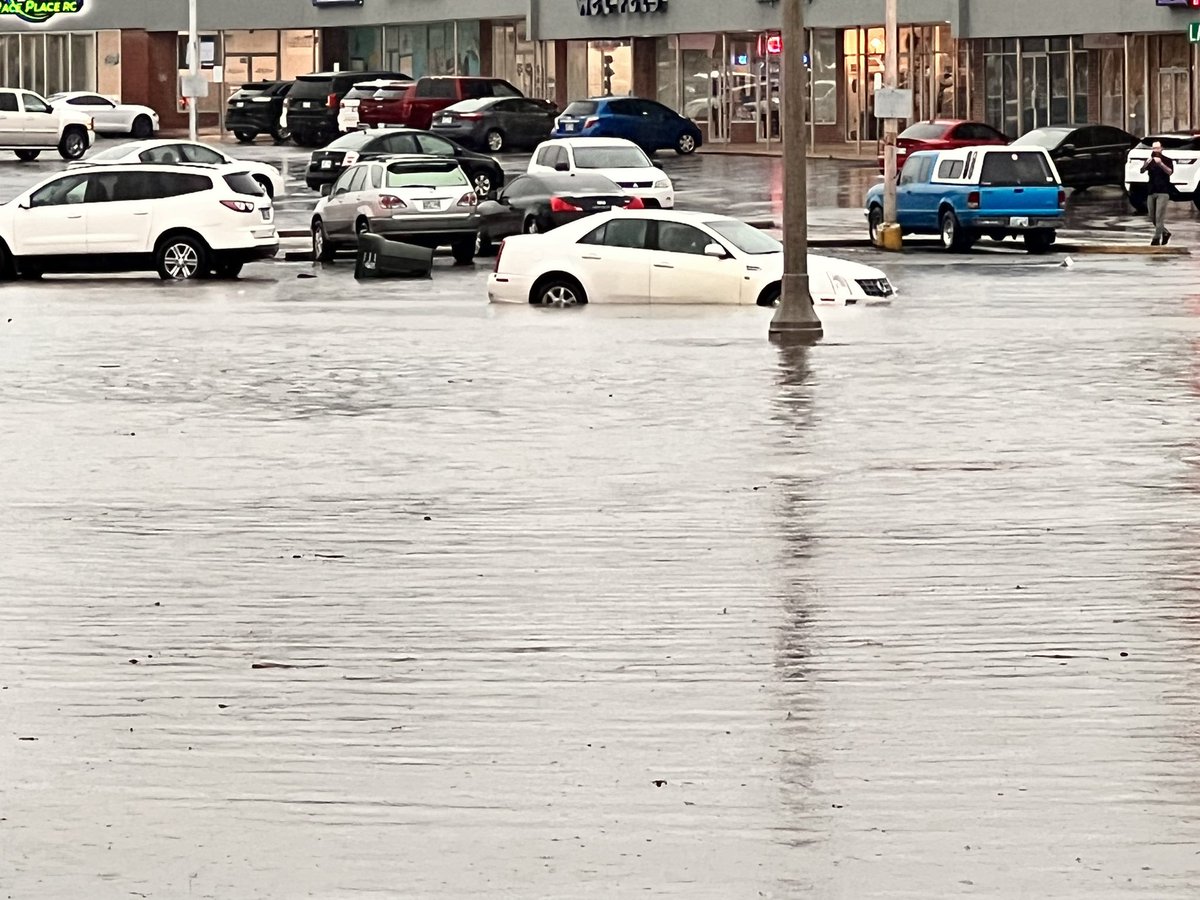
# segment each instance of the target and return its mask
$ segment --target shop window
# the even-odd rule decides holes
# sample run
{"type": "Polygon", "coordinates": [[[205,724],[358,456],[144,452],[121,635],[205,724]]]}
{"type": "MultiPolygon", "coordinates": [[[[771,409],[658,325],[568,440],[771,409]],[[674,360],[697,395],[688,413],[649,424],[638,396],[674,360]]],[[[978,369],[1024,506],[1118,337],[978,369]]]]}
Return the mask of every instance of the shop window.
{"type": "Polygon", "coordinates": [[[632,68],[632,48],[627,41],[592,41],[588,48],[589,96],[617,96],[630,94],[632,90],[633,75],[632,68]]]}
{"type": "Polygon", "coordinates": [[[656,74],[656,100],[666,106],[675,110],[680,110],[679,72],[679,49],[678,38],[673,36],[655,38],[656,74]]]}
{"type": "Polygon", "coordinates": [[[70,90],[97,91],[96,38],[94,34],[70,34],[69,39],[70,65],[70,90]]]}
{"type": "Polygon", "coordinates": [[[812,110],[812,121],[816,124],[837,124],[837,49],[836,32],[832,30],[814,30],[812,34],[811,48],[810,91],[812,110]]]}

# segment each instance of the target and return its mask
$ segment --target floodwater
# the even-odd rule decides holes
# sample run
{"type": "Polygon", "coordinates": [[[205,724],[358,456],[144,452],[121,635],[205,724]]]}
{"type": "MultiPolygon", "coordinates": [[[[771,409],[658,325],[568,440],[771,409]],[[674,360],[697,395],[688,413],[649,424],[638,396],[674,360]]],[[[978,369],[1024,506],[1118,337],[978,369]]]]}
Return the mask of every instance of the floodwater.
{"type": "Polygon", "coordinates": [[[1194,898],[1200,885],[1200,417],[1200,280],[1191,260],[952,260],[924,254],[887,263],[904,296],[889,308],[825,310],[827,340],[811,350],[768,343],[764,309],[492,309],[481,302],[482,272],[441,270],[431,283],[354,283],[344,271],[299,281],[299,266],[267,265],[239,283],[160,286],[146,278],[19,285],[0,291],[0,896],[15,898],[611,898],[1194,898]]]}

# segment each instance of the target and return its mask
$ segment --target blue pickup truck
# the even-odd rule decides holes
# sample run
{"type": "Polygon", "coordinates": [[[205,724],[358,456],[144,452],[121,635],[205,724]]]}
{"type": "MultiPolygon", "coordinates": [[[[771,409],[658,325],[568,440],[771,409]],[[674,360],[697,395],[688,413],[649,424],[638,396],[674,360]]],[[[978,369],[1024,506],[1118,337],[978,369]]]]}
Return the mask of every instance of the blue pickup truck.
{"type": "MultiPolygon", "coordinates": [[[[921,151],[908,156],[897,187],[897,221],[903,233],[937,235],[946,251],[966,251],[983,235],[997,240],[1020,236],[1029,252],[1046,252],[1054,242],[1065,211],[1066,196],[1053,162],[1045,150],[1035,147],[985,146],[939,151],[921,151]]],[[[876,184],[867,192],[865,212],[872,242],[879,244],[879,230],[884,223],[883,184],[876,184]]]]}

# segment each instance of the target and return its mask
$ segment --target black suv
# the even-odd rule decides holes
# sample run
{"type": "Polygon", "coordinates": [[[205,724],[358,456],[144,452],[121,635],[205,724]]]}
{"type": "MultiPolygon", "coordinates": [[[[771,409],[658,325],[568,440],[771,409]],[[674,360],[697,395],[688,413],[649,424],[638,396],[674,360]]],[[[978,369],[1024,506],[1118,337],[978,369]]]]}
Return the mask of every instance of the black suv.
{"type": "Polygon", "coordinates": [[[252,143],[260,133],[269,133],[277,144],[288,141],[289,132],[280,126],[280,118],[285,100],[293,84],[291,81],[263,81],[245,84],[228,99],[225,121],[225,129],[232,132],[240,143],[252,143]]]}
{"type": "Polygon", "coordinates": [[[448,139],[421,130],[406,128],[378,128],[346,133],[324,149],[318,149],[312,153],[306,175],[306,183],[312,190],[320,190],[322,186],[334,182],[344,169],[362,160],[395,155],[439,157],[456,160],[467,175],[480,200],[490,197],[504,185],[503,169],[491,156],[468,150],[448,139]]]}
{"type": "Polygon", "coordinates": [[[301,146],[317,147],[322,146],[338,134],[338,112],[341,101],[355,84],[378,79],[411,80],[409,76],[400,73],[383,71],[352,72],[341,71],[302,75],[297,78],[286,100],[287,126],[294,141],[301,146]]]}

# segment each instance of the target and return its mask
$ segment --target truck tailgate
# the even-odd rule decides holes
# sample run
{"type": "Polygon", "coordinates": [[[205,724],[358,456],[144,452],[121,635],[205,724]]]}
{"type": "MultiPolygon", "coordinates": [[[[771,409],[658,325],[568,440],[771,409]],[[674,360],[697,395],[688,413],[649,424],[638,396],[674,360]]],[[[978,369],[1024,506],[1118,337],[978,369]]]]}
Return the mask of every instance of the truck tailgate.
{"type": "Polygon", "coordinates": [[[1052,214],[1056,215],[1060,213],[1059,197],[1061,189],[1057,185],[1047,186],[981,187],[979,191],[980,195],[980,212],[989,215],[1019,216],[1052,214]]]}

